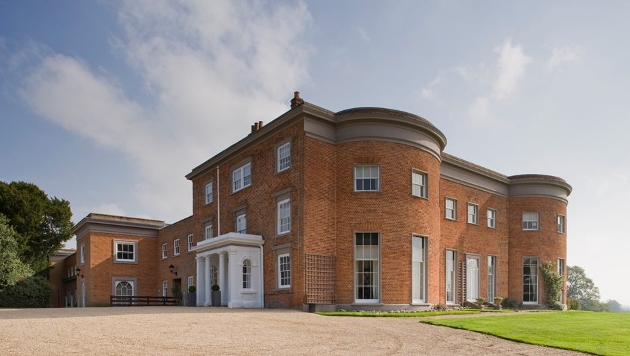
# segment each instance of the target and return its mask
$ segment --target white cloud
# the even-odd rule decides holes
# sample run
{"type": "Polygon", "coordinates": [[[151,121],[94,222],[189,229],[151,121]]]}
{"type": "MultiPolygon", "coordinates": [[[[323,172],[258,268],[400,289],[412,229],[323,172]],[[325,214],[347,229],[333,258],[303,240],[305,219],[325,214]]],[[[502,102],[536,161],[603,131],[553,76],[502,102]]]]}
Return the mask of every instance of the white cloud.
{"type": "Polygon", "coordinates": [[[551,57],[548,64],[549,68],[555,68],[565,63],[579,60],[581,56],[582,52],[581,48],[578,46],[570,46],[569,45],[562,47],[555,47],[553,48],[551,57]]]}
{"type": "Polygon", "coordinates": [[[124,216],[126,215],[125,211],[121,208],[115,203],[106,203],[89,210],[96,212],[104,214],[115,215],[120,216],[124,216]]]}
{"type": "MultiPolygon", "coordinates": [[[[191,211],[190,184],[183,176],[212,155],[248,134],[251,122],[275,117],[288,109],[288,101],[295,90],[308,79],[307,67],[311,49],[302,44],[301,38],[312,21],[306,5],[266,5],[257,2],[157,1],[124,1],[119,12],[119,20],[125,31],[125,39],[114,39],[115,50],[120,51],[144,82],[151,99],[150,104],[140,103],[129,98],[115,76],[101,76],[79,59],[57,54],[45,56],[24,81],[20,96],[35,112],[67,129],[102,145],[119,150],[132,159],[136,168],[134,186],[137,200],[149,214],[158,219],[172,220],[182,218],[191,211]]],[[[132,213],[143,215],[145,211],[132,213]]]]}
{"type": "Polygon", "coordinates": [[[485,97],[477,97],[473,104],[469,108],[468,112],[474,122],[479,123],[488,122],[490,115],[490,102],[489,98],[485,97]]]}
{"type": "Polygon", "coordinates": [[[355,30],[359,35],[362,40],[367,44],[371,43],[371,39],[370,37],[364,28],[360,26],[356,26],[355,30]]]}
{"type": "Polygon", "coordinates": [[[511,39],[507,39],[503,45],[499,48],[495,48],[495,52],[499,52],[499,57],[497,62],[498,76],[494,88],[494,93],[496,97],[501,99],[507,97],[512,94],[519,82],[524,76],[526,66],[531,62],[531,58],[525,55],[520,45],[512,46],[511,39]]]}

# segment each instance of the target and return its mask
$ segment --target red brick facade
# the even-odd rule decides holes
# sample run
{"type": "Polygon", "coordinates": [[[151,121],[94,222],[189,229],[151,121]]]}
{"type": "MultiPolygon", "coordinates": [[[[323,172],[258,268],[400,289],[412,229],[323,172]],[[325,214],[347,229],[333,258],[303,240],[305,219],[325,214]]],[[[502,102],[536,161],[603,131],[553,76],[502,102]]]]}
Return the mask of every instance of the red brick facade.
{"type": "MultiPolygon", "coordinates": [[[[192,170],[187,177],[193,183],[193,215],[165,228],[155,221],[135,219],[136,230],[105,233],[81,223],[77,226],[78,248],[85,243],[87,247],[85,278],[89,305],[106,304],[117,277],[133,278],[137,286],[136,295],[156,295],[166,280],[170,289],[176,283],[186,290],[189,276],[196,276],[195,252],[188,251],[188,236],[192,234],[194,244],[205,240],[205,228],[211,225],[213,237],[237,231],[237,215],[246,214],[246,234],[263,236],[264,307],[303,308],[312,303],[347,308],[387,309],[392,307],[421,308],[447,303],[446,250],[455,251],[454,303],[459,304],[472,295],[486,297],[490,284],[494,295],[523,301],[523,258],[536,258],[539,264],[566,258],[566,224],[558,233],[558,216],[566,223],[566,206],[571,187],[561,178],[536,175],[508,177],[443,153],[447,138],[431,123],[413,114],[378,108],[360,108],[334,113],[303,101],[297,96],[292,109],[265,126],[257,122],[248,136],[192,170]],[[137,263],[117,263],[113,261],[114,241],[136,241],[138,258],[137,263]],[[279,202],[290,200],[290,231],[279,233],[279,202]],[[290,289],[280,286],[279,255],[290,255],[290,289]],[[412,271],[412,237],[424,240],[420,267],[412,271]],[[365,166],[379,174],[364,181],[376,185],[366,192],[354,185],[365,166]],[[290,168],[279,172],[278,149],[288,142],[290,146],[290,168]],[[537,230],[523,231],[523,212],[538,212],[537,230]],[[412,194],[412,171],[425,177],[423,197],[412,194]],[[457,201],[456,219],[446,219],[446,198],[457,201]],[[496,261],[495,284],[489,283],[488,256],[496,261]],[[363,233],[376,235],[369,248],[358,242],[363,233]],[[370,251],[369,262],[358,261],[357,251],[370,251]],[[212,200],[207,202],[206,187],[212,185],[212,200]],[[247,164],[251,174],[246,179],[247,170],[232,173],[247,164]],[[493,227],[488,224],[488,210],[494,214],[493,227]],[[468,221],[468,203],[472,206],[472,222],[468,221]],[[179,255],[174,255],[177,238],[179,242],[179,255]],[[165,243],[166,257],[161,254],[165,243]]],[[[543,276],[538,273],[536,304],[544,304],[543,276]]]]}

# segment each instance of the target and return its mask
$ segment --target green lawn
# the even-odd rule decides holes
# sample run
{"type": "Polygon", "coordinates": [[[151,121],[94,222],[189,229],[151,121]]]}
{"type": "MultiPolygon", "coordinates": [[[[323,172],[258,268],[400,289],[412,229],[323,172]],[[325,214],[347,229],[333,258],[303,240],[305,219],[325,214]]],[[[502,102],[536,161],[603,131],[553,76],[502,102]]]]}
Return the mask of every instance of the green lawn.
{"type": "Polygon", "coordinates": [[[427,317],[445,315],[456,315],[475,314],[479,314],[481,310],[453,310],[451,311],[429,311],[407,312],[379,312],[375,311],[371,312],[367,311],[349,311],[327,312],[319,312],[315,314],[327,316],[340,316],[363,317],[427,317]]]}
{"type": "Polygon", "coordinates": [[[427,320],[420,321],[425,323],[475,331],[507,339],[526,343],[549,346],[601,355],[630,355],[630,313],[601,313],[573,311],[563,312],[529,313],[515,313],[496,316],[484,316],[469,318],[458,318],[427,320]]]}

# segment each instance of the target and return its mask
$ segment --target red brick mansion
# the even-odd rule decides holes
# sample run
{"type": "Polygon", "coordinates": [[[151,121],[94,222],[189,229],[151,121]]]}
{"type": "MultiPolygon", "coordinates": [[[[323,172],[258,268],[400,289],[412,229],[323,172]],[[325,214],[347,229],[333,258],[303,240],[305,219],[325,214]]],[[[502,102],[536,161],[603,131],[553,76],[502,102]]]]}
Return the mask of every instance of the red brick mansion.
{"type": "Polygon", "coordinates": [[[334,112],[303,101],[296,91],[290,110],[267,124],[256,122],[247,136],[196,167],[186,176],[193,184],[193,215],[169,226],[161,221],[90,213],[74,227],[78,251],[61,261],[60,298],[71,294],[84,306],[109,305],[110,295],[170,295],[175,284],[185,291],[189,285],[197,286],[197,306],[211,305],[211,285],[220,285],[222,304],[234,308],[287,308],[308,310],[355,309],[425,309],[435,305],[459,305],[479,298],[509,297],[524,305],[539,306],[545,302],[541,265],[551,261],[565,278],[567,200],[572,188],[564,179],[546,175],[506,176],[445,153],[446,136],[428,121],[414,114],[382,108],[357,108],[334,112]]]}

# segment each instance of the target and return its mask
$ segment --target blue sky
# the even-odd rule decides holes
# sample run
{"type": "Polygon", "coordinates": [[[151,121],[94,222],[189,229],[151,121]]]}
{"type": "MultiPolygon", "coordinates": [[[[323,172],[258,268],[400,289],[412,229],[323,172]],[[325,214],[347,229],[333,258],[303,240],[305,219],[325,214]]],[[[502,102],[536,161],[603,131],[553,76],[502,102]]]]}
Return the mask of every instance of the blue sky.
{"type": "Polygon", "coordinates": [[[171,223],[192,214],[191,185],[184,177],[192,168],[248,134],[252,121],[269,121],[287,110],[293,91],[298,90],[307,101],[334,111],[361,106],[379,106],[411,112],[426,118],[443,131],[448,140],[446,152],[507,175],[530,173],[552,174],[566,179],[573,187],[568,210],[568,265],[581,265],[600,288],[603,299],[615,299],[630,306],[630,288],[620,276],[630,245],[624,221],[630,217],[629,98],[630,90],[629,3],[585,1],[305,1],[73,1],[0,1],[0,181],[22,180],[35,183],[49,194],[71,201],[75,223],[90,212],[97,212],[160,219],[171,223]]]}

